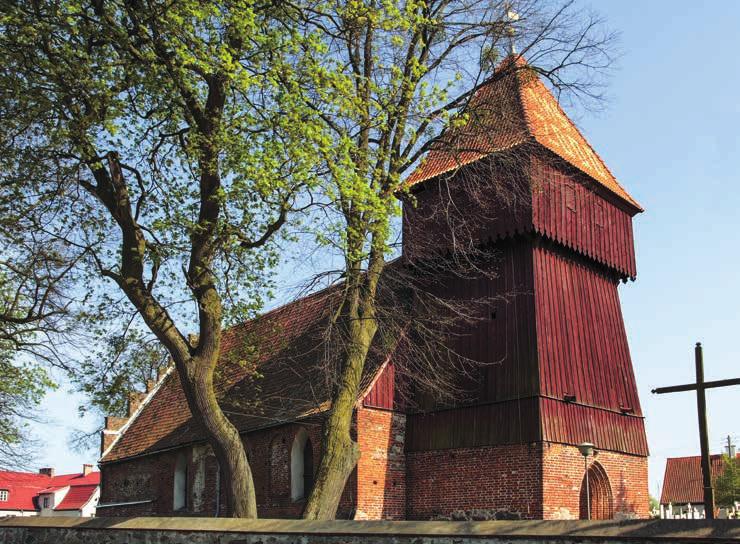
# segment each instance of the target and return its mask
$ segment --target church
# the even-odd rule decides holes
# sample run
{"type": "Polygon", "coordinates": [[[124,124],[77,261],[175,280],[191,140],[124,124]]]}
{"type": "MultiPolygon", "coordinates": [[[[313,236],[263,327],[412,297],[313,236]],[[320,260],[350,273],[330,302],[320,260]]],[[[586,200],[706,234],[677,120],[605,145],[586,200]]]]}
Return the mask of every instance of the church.
{"type": "MultiPolygon", "coordinates": [[[[521,59],[508,59],[516,68],[482,86],[470,102],[478,111],[452,137],[454,144],[433,149],[406,181],[413,199],[403,202],[403,259],[423,259],[428,247],[454,243],[431,212],[445,193],[458,192],[467,216],[479,218],[466,228],[473,244],[484,244],[496,250],[496,274],[445,278],[444,288],[458,297],[506,294],[486,318],[455,341],[466,357],[496,364],[481,365],[473,400],[418,410],[399,402],[393,352],[374,354],[367,362],[354,414],[354,432],[362,455],[344,490],[338,517],[354,519],[616,519],[648,517],[647,439],[618,294],[618,283],[636,279],[632,218],[642,210],[605,165],[536,74],[521,59]],[[514,206],[488,198],[485,211],[480,200],[464,193],[475,176],[479,187],[506,179],[523,195],[514,206]]],[[[316,363],[321,354],[317,339],[336,299],[336,291],[328,288],[225,331],[216,385],[223,410],[242,434],[254,477],[260,518],[300,517],[321,453],[322,428],[332,394],[316,363]],[[255,355],[249,338],[269,347],[255,355]],[[257,360],[257,371],[244,361],[257,360]]],[[[127,417],[107,417],[101,440],[102,487],[97,516],[172,515],[228,516],[219,467],[190,413],[175,371],[166,371],[142,393],[132,394],[127,417]]]]}

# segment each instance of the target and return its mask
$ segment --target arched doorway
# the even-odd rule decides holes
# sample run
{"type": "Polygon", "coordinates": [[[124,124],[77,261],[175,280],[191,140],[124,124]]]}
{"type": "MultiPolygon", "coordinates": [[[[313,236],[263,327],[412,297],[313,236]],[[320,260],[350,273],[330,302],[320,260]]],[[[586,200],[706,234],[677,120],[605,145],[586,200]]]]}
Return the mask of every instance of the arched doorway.
{"type": "Polygon", "coordinates": [[[589,519],[587,513],[587,504],[590,504],[590,508],[591,514],[590,519],[595,520],[613,519],[613,498],[611,488],[607,474],[603,467],[597,462],[593,462],[588,469],[588,491],[589,501],[586,500],[586,475],[582,481],[580,496],[580,519],[589,519]]]}

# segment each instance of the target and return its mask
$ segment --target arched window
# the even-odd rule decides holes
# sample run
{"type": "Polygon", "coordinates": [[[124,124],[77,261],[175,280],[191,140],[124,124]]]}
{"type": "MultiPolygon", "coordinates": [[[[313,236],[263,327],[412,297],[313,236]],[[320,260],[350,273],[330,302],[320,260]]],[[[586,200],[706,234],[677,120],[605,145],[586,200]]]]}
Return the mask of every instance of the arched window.
{"type": "Polygon", "coordinates": [[[613,498],[608,476],[601,464],[597,462],[593,462],[587,471],[588,481],[588,493],[589,501],[586,500],[586,476],[583,477],[580,495],[580,519],[589,519],[588,510],[590,507],[590,520],[604,520],[613,518],[613,498]]]}
{"type": "Polygon", "coordinates": [[[178,454],[175,465],[173,484],[173,511],[184,510],[187,508],[187,493],[188,475],[187,458],[186,454],[183,452],[178,454]]]}
{"type": "Polygon", "coordinates": [[[305,429],[300,429],[295,438],[291,450],[291,499],[295,501],[306,498],[310,492],[313,485],[313,453],[312,444],[305,429]]]}

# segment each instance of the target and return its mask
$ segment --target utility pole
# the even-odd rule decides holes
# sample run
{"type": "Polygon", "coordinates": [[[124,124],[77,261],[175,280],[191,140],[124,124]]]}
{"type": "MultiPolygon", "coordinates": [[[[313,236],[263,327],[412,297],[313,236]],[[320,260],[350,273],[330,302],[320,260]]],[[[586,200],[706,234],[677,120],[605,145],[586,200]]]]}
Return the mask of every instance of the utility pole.
{"type": "Polygon", "coordinates": [[[732,442],[731,437],[729,434],[727,437],[727,453],[728,457],[732,459],[735,458],[735,446],[732,442]]]}
{"type": "Polygon", "coordinates": [[[704,497],[704,507],[706,519],[714,519],[714,495],[712,485],[712,479],[708,437],[706,403],[706,389],[736,385],[740,385],[740,378],[713,381],[709,382],[704,382],[703,353],[701,343],[697,342],[695,348],[696,383],[652,389],[652,393],[659,394],[687,391],[696,391],[701,453],[701,461],[704,497]]]}

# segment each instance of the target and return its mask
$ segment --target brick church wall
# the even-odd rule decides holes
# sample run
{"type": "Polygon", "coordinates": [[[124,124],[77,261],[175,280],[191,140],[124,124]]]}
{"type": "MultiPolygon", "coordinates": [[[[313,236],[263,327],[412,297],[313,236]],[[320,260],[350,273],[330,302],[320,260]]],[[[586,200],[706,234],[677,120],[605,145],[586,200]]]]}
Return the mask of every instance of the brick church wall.
{"type": "MultiPolygon", "coordinates": [[[[217,462],[208,445],[201,444],[101,466],[102,479],[101,504],[148,501],[144,504],[124,505],[99,509],[97,516],[125,516],[189,514],[193,515],[214,516],[217,509],[216,492],[218,485],[217,462]],[[187,508],[181,512],[173,512],[174,475],[177,457],[184,452],[187,458],[187,508]]],[[[265,518],[299,518],[305,504],[305,499],[292,501],[290,491],[290,454],[293,441],[301,428],[307,431],[313,450],[314,470],[317,470],[320,457],[322,429],[321,421],[307,421],[303,424],[290,424],[251,433],[245,437],[246,450],[253,474],[259,516],[265,518]]],[[[356,471],[350,477],[340,502],[338,517],[343,518],[351,517],[355,510],[357,483],[356,471]]],[[[221,494],[218,504],[219,516],[227,516],[228,512],[224,483],[221,482],[221,494]]]]}
{"type": "MultiPolygon", "coordinates": [[[[584,460],[577,447],[558,444],[546,444],[543,453],[543,519],[578,519],[580,511],[579,502],[584,473],[584,460]]],[[[608,477],[613,499],[613,513],[615,519],[634,518],[649,518],[649,507],[647,458],[608,451],[599,451],[595,458],[591,458],[591,462],[598,462],[604,469],[608,477]]]]}
{"type": "Polygon", "coordinates": [[[406,509],[406,458],[404,450],[406,418],[405,414],[386,410],[362,408],[357,411],[358,442],[361,453],[357,471],[357,502],[356,519],[381,519],[400,520],[405,519],[406,509]]]}
{"type": "MultiPolygon", "coordinates": [[[[583,459],[576,447],[550,443],[490,446],[404,453],[406,418],[404,414],[381,409],[359,408],[356,414],[356,426],[361,459],[346,488],[340,504],[339,517],[365,519],[490,519],[516,517],[528,519],[577,519],[584,468],[583,459]]],[[[208,445],[193,446],[102,466],[102,492],[100,504],[149,500],[145,503],[98,509],[97,516],[173,515],[174,472],[178,456],[185,452],[188,460],[187,509],[176,514],[210,516],[216,515],[217,463],[208,445]]],[[[321,421],[291,424],[251,433],[246,440],[255,483],[259,516],[266,518],[298,518],[305,504],[304,500],[293,501],[290,496],[290,449],[300,428],[306,429],[314,451],[314,470],[318,467],[321,445],[321,421]]],[[[647,458],[601,450],[595,459],[607,475],[612,493],[614,518],[648,517],[647,458]]],[[[223,484],[218,508],[221,516],[228,515],[223,484]]]]}
{"type": "Polygon", "coordinates": [[[407,515],[409,519],[458,518],[463,516],[481,519],[491,519],[507,517],[519,517],[527,519],[542,518],[540,480],[542,472],[541,459],[542,446],[537,444],[520,444],[415,452],[407,454],[407,482],[408,490],[407,515]]]}

